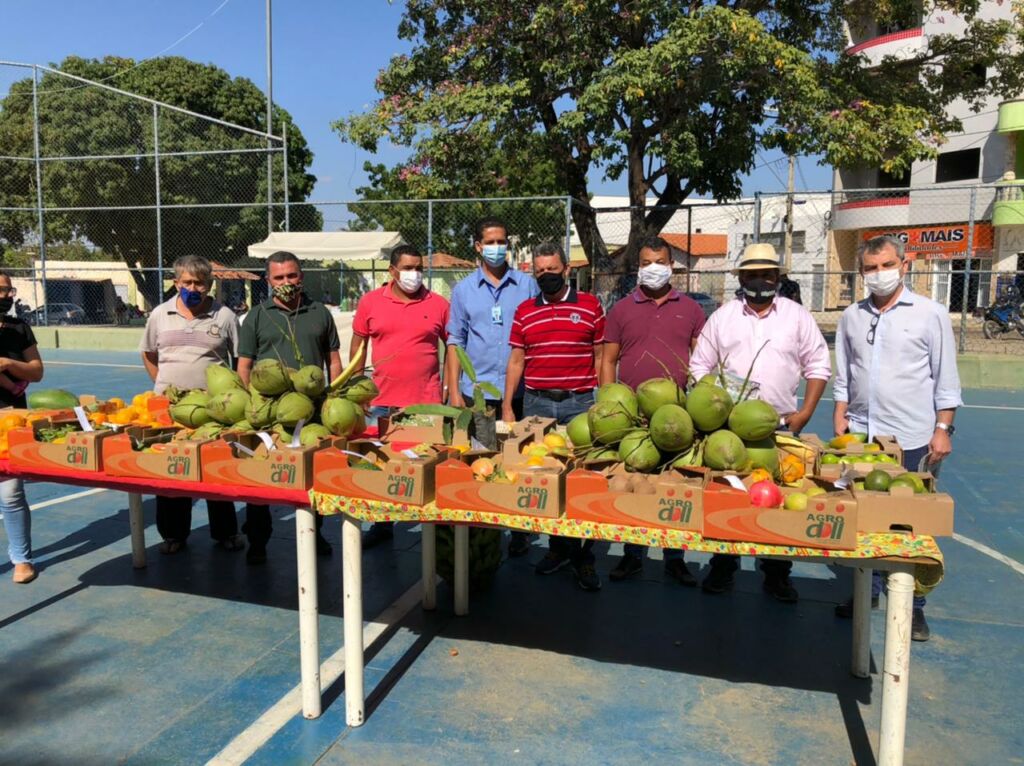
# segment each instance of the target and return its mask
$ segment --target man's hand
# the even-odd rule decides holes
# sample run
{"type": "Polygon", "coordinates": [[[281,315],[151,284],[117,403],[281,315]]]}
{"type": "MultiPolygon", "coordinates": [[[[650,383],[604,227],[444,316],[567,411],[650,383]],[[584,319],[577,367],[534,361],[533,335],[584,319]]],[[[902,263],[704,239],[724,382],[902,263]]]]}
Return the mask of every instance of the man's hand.
{"type": "Polygon", "coordinates": [[[799,434],[811,417],[811,413],[800,410],[785,416],[784,421],[793,434],[799,434]]]}
{"type": "Polygon", "coordinates": [[[462,408],[466,406],[465,400],[458,387],[456,386],[449,389],[448,402],[450,406],[462,408]]]}
{"type": "Polygon", "coordinates": [[[927,462],[935,464],[940,462],[952,453],[952,445],[950,436],[944,429],[936,429],[929,444],[929,453],[927,458],[927,462]]]}
{"type": "Polygon", "coordinates": [[[11,360],[6,358],[0,357],[0,373],[6,372],[10,365],[11,360]]]}
{"type": "Polygon", "coordinates": [[[843,435],[849,431],[849,420],[844,414],[836,413],[834,416],[834,432],[836,436],[843,435]]]}
{"type": "Polygon", "coordinates": [[[507,403],[502,405],[502,420],[508,423],[516,422],[516,419],[511,403],[507,403]]]}

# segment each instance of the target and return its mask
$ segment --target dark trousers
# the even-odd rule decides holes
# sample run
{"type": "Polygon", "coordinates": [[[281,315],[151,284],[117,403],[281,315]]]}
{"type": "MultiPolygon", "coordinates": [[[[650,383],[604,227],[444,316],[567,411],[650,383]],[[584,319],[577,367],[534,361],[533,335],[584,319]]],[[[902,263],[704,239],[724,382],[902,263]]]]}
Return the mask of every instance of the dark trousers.
{"type": "MultiPolygon", "coordinates": [[[[187,497],[172,497],[156,496],[156,522],[159,533],[164,540],[186,540],[191,532],[192,509],[192,499],[187,497]]],[[[224,540],[238,533],[237,519],[235,515],[234,504],[226,501],[207,501],[209,517],[209,526],[211,538],[218,541],[224,540]]]]}
{"type": "MultiPolygon", "coordinates": [[[[759,559],[759,565],[766,578],[775,578],[788,576],[792,568],[792,561],[768,559],[759,559]]],[[[739,568],[739,556],[724,554],[714,554],[710,561],[711,569],[726,568],[733,573],[739,568]]]]}
{"type": "MultiPolygon", "coordinates": [[[[259,547],[267,545],[272,533],[272,519],[269,506],[265,505],[246,504],[246,520],[242,528],[251,546],[259,547]]],[[[319,535],[323,524],[323,518],[320,514],[316,514],[316,528],[319,535]]]]}

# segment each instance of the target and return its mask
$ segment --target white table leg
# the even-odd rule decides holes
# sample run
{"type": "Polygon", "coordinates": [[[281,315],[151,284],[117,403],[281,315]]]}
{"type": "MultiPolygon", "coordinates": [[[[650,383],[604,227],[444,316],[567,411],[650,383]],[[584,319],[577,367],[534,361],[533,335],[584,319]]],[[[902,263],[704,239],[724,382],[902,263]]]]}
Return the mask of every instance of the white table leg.
{"type": "Polygon", "coordinates": [[[128,493],[129,518],[133,568],[139,569],[147,567],[144,529],[143,506],[142,495],[138,493],[128,493]]]}
{"type": "Polygon", "coordinates": [[[362,726],[365,712],[363,627],[361,547],[361,522],[345,514],[342,521],[343,551],[343,580],[344,586],[343,603],[345,666],[346,723],[350,726],[362,726]]]}
{"type": "Polygon", "coordinates": [[[468,614],[468,560],[469,554],[468,547],[469,527],[465,525],[455,525],[454,532],[454,612],[458,616],[464,616],[468,614]]]}
{"type": "Polygon", "coordinates": [[[423,592],[422,604],[424,610],[434,610],[436,606],[436,526],[432,523],[421,523],[422,574],[423,592]]]}
{"type": "Polygon", "coordinates": [[[902,766],[903,762],[909,682],[909,675],[914,584],[913,567],[909,565],[892,570],[888,578],[885,643],[878,766],[902,766]]]}
{"type": "Polygon", "coordinates": [[[308,719],[318,718],[322,713],[318,621],[318,597],[315,512],[308,508],[297,508],[295,514],[297,554],[297,570],[300,640],[300,655],[302,708],[304,717],[308,719]]]}
{"type": "Polygon", "coordinates": [[[870,673],[870,655],[871,651],[870,630],[872,570],[868,568],[858,567],[854,569],[853,604],[852,664],[851,671],[852,675],[859,678],[868,678],[870,673]]]}

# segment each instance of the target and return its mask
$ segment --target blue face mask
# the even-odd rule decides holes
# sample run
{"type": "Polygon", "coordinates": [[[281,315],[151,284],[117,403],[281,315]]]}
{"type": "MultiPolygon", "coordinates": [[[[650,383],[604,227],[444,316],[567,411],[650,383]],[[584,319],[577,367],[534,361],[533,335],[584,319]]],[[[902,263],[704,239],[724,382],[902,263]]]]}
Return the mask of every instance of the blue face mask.
{"type": "Polygon", "coordinates": [[[482,257],[487,263],[493,266],[498,266],[502,264],[506,261],[507,249],[507,245],[483,245],[482,250],[482,257]]]}
{"type": "Polygon", "coordinates": [[[182,287],[179,291],[179,296],[183,304],[188,308],[193,309],[197,307],[203,302],[205,295],[203,292],[190,290],[188,288],[182,287]]]}

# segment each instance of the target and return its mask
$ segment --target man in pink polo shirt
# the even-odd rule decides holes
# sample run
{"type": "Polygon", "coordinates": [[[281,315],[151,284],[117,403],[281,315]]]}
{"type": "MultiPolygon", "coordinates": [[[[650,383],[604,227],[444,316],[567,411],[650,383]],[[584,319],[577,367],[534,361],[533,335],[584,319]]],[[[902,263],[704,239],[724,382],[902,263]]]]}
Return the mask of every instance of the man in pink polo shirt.
{"type": "MultiPolygon", "coordinates": [[[[759,243],[746,247],[735,271],[740,283],[742,295],[726,303],[710,316],[690,359],[690,371],[696,380],[723,365],[727,373],[742,379],[750,372],[750,380],[758,385],[758,397],[772,405],[783,416],[781,426],[798,434],[811,418],[831,375],[830,357],[824,337],[810,313],[800,305],[777,294],[782,267],[778,255],[770,244],[759,243]],[[803,407],[798,407],[796,395],[801,379],[807,380],[803,407]]],[[[761,560],[765,590],[779,601],[791,603],[798,601],[798,594],[790,581],[791,561],[761,560]]],[[[734,573],[739,565],[738,557],[716,554],[710,561],[710,571],[701,585],[704,592],[716,594],[732,589],[734,573]]]]}
{"type": "MultiPolygon", "coordinates": [[[[449,305],[447,300],[423,286],[423,256],[411,245],[399,245],[390,253],[389,282],[361,298],[354,316],[350,358],[354,358],[361,343],[366,342],[373,352],[373,379],[380,393],[373,403],[373,413],[381,417],[394,409],[420,403],[442,403],[442,387],[440,371],[439,343],[446,342],[449,305]]],[[[364,537],[363,546],[370,547],[393,537],[393,524],[379,523],[373,525],[364,537]]]]}

